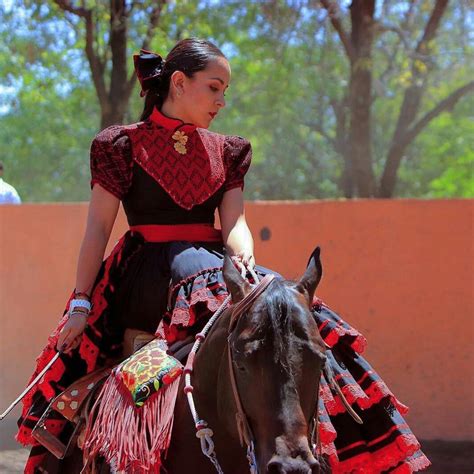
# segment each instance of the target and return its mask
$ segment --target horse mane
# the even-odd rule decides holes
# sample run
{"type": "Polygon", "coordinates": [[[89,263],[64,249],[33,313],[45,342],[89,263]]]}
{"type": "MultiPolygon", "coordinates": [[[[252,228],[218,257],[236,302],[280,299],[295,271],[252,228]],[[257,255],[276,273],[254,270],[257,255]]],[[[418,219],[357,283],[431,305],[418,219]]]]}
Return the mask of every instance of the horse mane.
{"type": "Polygon", "coordinates": [[[288,371],[290,369],[288,361],[288,346],[291,340],[292,331],[289,308],[294,305],[294,302],[288,298],[288,289],[291,283],[281,279],[274,279],[261,301],[258,307],[259,313],[266,316],[259,319],[258,326],[259,332],[264,332],[266,343],[272,337],[273,353],[273,357],[275,361],[280,363],[284,369],[288,371]]]}

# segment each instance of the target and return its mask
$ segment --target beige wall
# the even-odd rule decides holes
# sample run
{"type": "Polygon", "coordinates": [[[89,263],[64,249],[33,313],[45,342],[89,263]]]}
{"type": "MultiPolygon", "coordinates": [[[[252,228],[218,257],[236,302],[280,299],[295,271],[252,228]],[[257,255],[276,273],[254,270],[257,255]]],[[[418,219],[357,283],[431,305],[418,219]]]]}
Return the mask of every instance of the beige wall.
{"type": "MultiPolygon", "coordinates": [[[[422,201],[414,200],[358,201],[256,202],[247,204],[248,219],[255,237],[257,262],[280,272],[288,278],[300,276],[310,253],[316,245],[321,245],[324,274],[318,295],[365,334],[369,341],[367,356],[401,400],[412,407],[408,419],[417,435],[424,439],[474,440],[472,411],[474,370],[473,357],[473,204],[473,200],[422,201]],[[262,228],[270,230],[270,240],[261,241],[262,228]]],[[[34,360],[60,315],[68,295],[74,284],[76,259],[85,223],[87,204],[0,206],[0,410],[4,409],[22,389],[31,372],[34,360]]],[[[114,231],[114,240],[127,228],[122,214],[114,231]]],[[[1,426],[4,439],[14,427],[12,418],[1,426]]]]}

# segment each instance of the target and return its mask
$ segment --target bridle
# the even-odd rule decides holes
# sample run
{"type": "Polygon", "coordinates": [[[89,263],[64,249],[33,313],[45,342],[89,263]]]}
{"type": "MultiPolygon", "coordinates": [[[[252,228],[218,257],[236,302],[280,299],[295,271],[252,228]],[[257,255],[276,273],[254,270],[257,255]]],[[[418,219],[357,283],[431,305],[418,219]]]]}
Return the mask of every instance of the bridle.
{"type": "MultiPolygon", "coordinates": [[[[184,393],[186,394],[191,413],[195,424],[196,434],[200,441],[202,452],[213,464],[218,474],[224,473],[217,459],[212,439],[213,431],[208,426],[207,422],[198,416],[193,397],[193,387],[191,383],[191,376],[193,372],[194,361],[197,351],[217,319],[227,307],[231,300],[230,294],[207,323],[200,333],[196,334],[194,344],[189,355],[183,372],[185,377],[184,393]]],[[[259,474],[256,462],[254,437],[243,408],[237,386],[232,360],[232,354],[229,342],[227,343],[228,351],[229,369],[234,400],[237,408],[236,420],[241,446],[245,442],[247,446],[247,456],[251,474],[259,474]]],[[[239,317],[251,307],[255,301],[268,287],[275,277],[272,273],[267,275],[260,281],[254,270],[249,270],[252,277],[256,283],[250,292],[238,303],[232,308],[231,319],[228,332],[229,338],[236,325],[239,317]]],[[[246,271],[243,267],[242,275],[244,278],[246,271]]]]}
{"type": "MultiPolygon", "coordinates": [[[[265,291],[276,277],[272,274],[266,274],[260,282],[255,272],[251,271],[251,275],[256,283],[250,292],[240,301],[232,307],[231,318],[228,330],[227,352],[230,378],[234,401],[237,409],[235,416],[237,428],[241,445],[247,444],[247,457],[251,474],[258,474],[258,468],[255,453],[255,439],[243,407],[236,380],[230,339],[241,315],[247,312],[254,303],[265,291]]],[[[229,295],[210,319],[201,332],[195,336],[195,342],[191,351],[184,369],[185,381],[184,392],[187,396],[189,406],[195,423],[196,435],[200,440],[203,454],[208,457],[215,467],[218,474],[224,474],[217,459],[212,438],[213,432],[208,426],[207,422],[199,418],[192,395],[193,389],[191,378],[196,353],[214,323],[230,302],[232,297],[229,295]]],[[[323,370],[327,379],[340,396],[345,407],[356,422],[362,424],[362,421],[352,408],[347,401],[335,379],[331,369],[328,364],[324,363],[323,370]]],[[[309,442],[314,452],[318,443],[318,419],[316,406],[310,425],[309,442]]]]}
{"type": "MultiPolygon", "coordinates": [[[[227,346],[229,370],[234,400],[237,408],[236,417],[236,422],[241,445],[247,444],[247,457],[249,464],[251,474],[258,474],[258,470],[255,453],[255,439],[243,407],[236,380],[230,340],[232,333],[236,326],[240,316],[249,310],[255,301],[268,287],[274,278],[274,275],[268,273],[252,290],[246,297],[234,306],[231,316],[231,321],[228,332],[228,342],[227,346]]],[[[317,404],[316,405],[310,423],[310,427],[308,440],[314,454],[319,441],[318,427],[317,404]]]]}
{"type": "Polygon", "coordinates": [[[251,474],[258,474],[258,469],[256,461],[254,436],[243,407],[236,380],[230,340],[231,335],[237,324],[239,317],[244,313],[249,310],[255,301],[268,287],[275,277],[273,274],[267,274],[242,300],[233,307],[231,315],[231,320],[228,331],[228,341],[227,346],[229,370],[232,390],[235,404],[237,409],[236,415],[236,420],[237,428],[241,445],[243,448],[244,442],[247,446],[247,457],[249,464],[251,474]]]}

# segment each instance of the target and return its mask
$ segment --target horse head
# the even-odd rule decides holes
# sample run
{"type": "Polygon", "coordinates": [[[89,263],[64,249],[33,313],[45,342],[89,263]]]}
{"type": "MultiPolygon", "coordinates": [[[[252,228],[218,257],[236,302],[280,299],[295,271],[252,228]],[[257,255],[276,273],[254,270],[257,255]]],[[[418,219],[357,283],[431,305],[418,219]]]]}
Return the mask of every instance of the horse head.
{"type": "Polygon", "coordinates": [[[259,473],[279,473],[310,474],[319,472],[319,463],[313,454],[311,443],[313,421],[317,418],[317,408],[320,376],[325,360],[325,345],[320,335],[314,318],[310,310],[313,296],[322,274],[319,247],[312,254],[305,273],[299,281],[294,282],[275,278],[262,293],[252,299],[252,286],[243,279],[228,257],[224,264],[224,278],[232,297],[233,304],[239,306],[250,297],[250,305],[242,305],[246,308],[232,320],[228,338],[229,372],[233,372],[235,406],[241,405],[245,420],[237,420],[241,425],[239,430],[248,444],[253,440],[259,473]]]}

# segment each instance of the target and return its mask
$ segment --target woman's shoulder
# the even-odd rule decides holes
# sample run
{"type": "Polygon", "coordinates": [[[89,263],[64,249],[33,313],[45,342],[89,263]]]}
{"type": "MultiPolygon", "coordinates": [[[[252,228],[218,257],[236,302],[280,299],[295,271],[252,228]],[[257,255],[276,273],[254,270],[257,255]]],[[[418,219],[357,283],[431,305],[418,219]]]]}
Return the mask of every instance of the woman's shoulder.
{"type": "Polygon", "coordinates": [[[96,134],[93,141],[99,144],[105,145],[110,144],[114,144],[120,139],[120,141],[128,141],[128,132],[133,129],[137,128],[137,124],[132,124],[128,125],[112,125],[105,128],[96,134]]]}
{"type": "Polygon", "coordinates": [[[234,147],[240,149],[244,148],[251,147],[250,141],[243,137],[238,135],[226,135],[225,138],[226,139],[225,143],[230,147],[234,147]]]}
{"type": "Polygon", "coordinates": [[[250,141],[243,137],[238,135],[228,135],[219,133],[204,129],[198,128],[199,132],[203,135],[206,135],[209,139],[213,139],[220,142],[224,144],[224,147],[231,148],[241,148],[245,147],[250,146],[250,141]]]}
{"type": "Polygon", "coordinates": [[[91,188],[96,182],[119,199],[123,199],[131,185],[132,173],[132,163],[130,143],[126,131],[128,126],[120,125],[113,125],[104,129],[97,134],[92,142],[90,154],[91,180],[91,188]]]}
{"type": "Polygon", "coordinates": [[[111,125],[98,132],[92,141],[91,146],[91,161],[99,163],[104,163],[108,162],[113,163],[124,162],[128,164],[131,160],[131,143],[128,134],[128,132],[131,127],[128,125],[111,125]]]}

